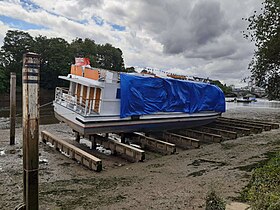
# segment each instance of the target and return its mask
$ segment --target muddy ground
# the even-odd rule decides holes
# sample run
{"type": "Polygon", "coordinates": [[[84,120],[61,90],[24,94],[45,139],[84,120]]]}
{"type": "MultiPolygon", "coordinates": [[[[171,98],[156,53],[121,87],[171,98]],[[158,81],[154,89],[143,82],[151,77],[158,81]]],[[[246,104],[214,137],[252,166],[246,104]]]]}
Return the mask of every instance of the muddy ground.
{"type": "MultiPolygon", "coordinates": [[[[173,209],[205,209],[205,199],[207,192],[214,188],[228,203],[237,199],[242,188],[247,184],[250,177],[252,168],[256,166],[258,161],[265,159],[267,153],[280,148],[280,129],[222,142],[208,145],[204,144],[199,149],[185,150],[180,150],[174,155],[163,156],[152,152],[147,152],[146,161],[138,163],[131,163],[119,157],[109,156],[94,152],[94,154],[103,160],[103,171],[99,173],[91,171],[40,142],[40,167],[39,176],[40,180],[39,191],[40,209],[173,209]]],[[[0,130],[0,209],[10,210],[22,202],[22,152],[21,148],[22,128],[17,128],[16,133],[17,144],[9,147],[9,130],[5,129],[0,130]]],[[[280,122],[280,110],[274,109],[268,109],[240,107],[227,112],[224,116],[237,118],[258,119],[280,122]]],[[[65,124],[41,125],[40,130],[46,130],[74,142],[74,135],[65,124]]]]}

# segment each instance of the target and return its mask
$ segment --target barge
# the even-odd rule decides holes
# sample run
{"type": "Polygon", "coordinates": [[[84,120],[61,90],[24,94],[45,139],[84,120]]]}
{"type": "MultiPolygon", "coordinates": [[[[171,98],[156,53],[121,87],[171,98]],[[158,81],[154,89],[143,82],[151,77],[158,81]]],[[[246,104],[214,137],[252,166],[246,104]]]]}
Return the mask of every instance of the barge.
{"type": "Polygon", "coordinates": [[[225,110],[225,98],[223,93],[217,86],[204,83],[166,77],[159,77],[153,74],[129,73],[123,73],[91,67],[88,62],[85,64],[72,64],[70,73],[66,76],[59,76],[59,78],[64,80],[69,81],[69,88],[57,87],[55,93],[55,99],[53,103],[55,116],[58,120],[66,123],[75,131],[82,135],[91,135],[99,133],[113,133],[146,132],[159,131],[171,129],[188,128],[204,125],[212,122],[222,114],[225,110]]]}

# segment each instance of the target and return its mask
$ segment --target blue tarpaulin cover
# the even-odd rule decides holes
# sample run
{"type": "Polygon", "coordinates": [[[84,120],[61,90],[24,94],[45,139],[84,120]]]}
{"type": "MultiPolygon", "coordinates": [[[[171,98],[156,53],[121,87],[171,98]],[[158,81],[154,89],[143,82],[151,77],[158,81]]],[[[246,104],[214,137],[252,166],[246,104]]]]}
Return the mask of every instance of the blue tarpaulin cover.
{"type": "Polygon", "coordinates": [[[127,74],[121,74],[120,78],[121,98],[120,117],[123,118],[136,115],[141,115],[152,114],[158,112],[176,112],[195,113],[203,111],[208,111],[225,112],[225,98],[221,89],[217,86],[204,83],[165,78],[158,78],[138,76],[127,74]]]}

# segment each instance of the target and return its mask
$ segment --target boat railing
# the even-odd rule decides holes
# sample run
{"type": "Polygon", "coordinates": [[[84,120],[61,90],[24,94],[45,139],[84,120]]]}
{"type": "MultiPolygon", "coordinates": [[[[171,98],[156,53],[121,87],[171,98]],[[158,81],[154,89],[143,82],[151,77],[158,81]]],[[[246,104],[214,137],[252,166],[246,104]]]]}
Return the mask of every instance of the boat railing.
{"type": "Polygon", "coordinates": [[[91,115],[95,115],[100,112],[99,111],[100,107],[101,99],[86,99],[81,96],[73,95],[69,93],[69,89],[66,88],[56,87],[55,96],[55,102],[79,114],[85,116],[91,115]]]}

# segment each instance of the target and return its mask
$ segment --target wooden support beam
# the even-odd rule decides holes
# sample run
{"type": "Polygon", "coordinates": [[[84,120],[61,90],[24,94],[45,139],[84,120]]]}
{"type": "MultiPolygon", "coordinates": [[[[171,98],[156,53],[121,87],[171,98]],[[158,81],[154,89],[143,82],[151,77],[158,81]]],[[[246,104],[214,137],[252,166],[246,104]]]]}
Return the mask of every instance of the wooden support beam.
{"type": "Polygon", "coordinates": [[[251,122],[246,122],[242,120],[237,119],[223,118],[218,118],[217,120],[224,122],[231,122],[238,123],[244,125],[253,126],[260,127],[265,131],[270,131],[272,129],[271,126],[271,125],[264,124],[251,122]]]}
{"type": "Polygon", "coordinates": [[[237,132],[225,130],[222,129],[209,127],[205,126],[200,126],[202,127],[198,127],[194,129],[199,130],[204,132],[213,133],[219,135],[221,135],[223,138],[228,139],[236,139],[237,137],[237,132]]]}
{"type": "Polygon", "coordinates": [[[237,132],[238,137],[239,136],[243,136],[250,135],[250,129],[238,127],[236,126],[232,126],[223,124],[211,123],[212,124],[208,124],[207,126],[213,128],[211,127],[216,128],[220,128],[220,129],[232,131],[237,132]]]}
{"type": "Polygon", "coordinates": [[[69,156],[70,158],[79,162],[83,165],[89,168],[98,172],[102,170],[102,161],[98,158],[92,155],[61,139],[46,131],[42,131],[41,133],[41,137],[43,142],[46,143],[48,142],[52,144],[56,150],[63,152],[69,156]]]}
{"type": "MultiPolygon", "coordinates": [[[[256,120],[250,120],[242,119],[242,121],[250,123],[255,123],[263,125],[270,125],[271,127],[271,129],[279,129],[279,125],[278,123],[268,122],[256,120]]],[[[235,118],[231,118],[221,117],[221,119],[233,119],[235,118]]]]}
{"type": "Polygon", "coordinates": [[[14,145],[15,143],[15,133],[16,115],[16,74],[15,72],[11,72],[10,75],[10,145],[14,145]]]}
{"type": "Polygon", "coordinates": [[[164,132],[163,134],[162,132],[163,139],[168,142],[170,142],[174,144],[179,147],[186,149],[199,148],[200,146],[200,141],[197,139],[192,138],[169,132],[164,132]]]}
{"type": "Polygon", "coordinates": [[[39,81],[40,70],[39,72],[40,64],[40,58],[38,54],[32,53],[27,53],[23,56],[22,79],[22,109],[23,115],[22,119],[23,131],[23,183],[24,202],[27,210],[39,209],[39,183],[38,185],[39,175],[38,171],[39,169],[39,149],[38,145],[39,139],[39,87],[40,79],[39,81]]]}
{"type": "Polygon", "coordinates": [[[136,132],[132,133],[137,136],[132,139],[135,140],[141,144],[141,148],[146,148],[153,151],[158,152],[165,154],[174,154],[176,151],[176,147],[174,144],[170,143],[160,140],[150,137],[146,136],[143,134],[136,132]]]}
{"type": "Polygon", "coordinates": [[[103,146],[104,148],[109,149],[111,150],[112,154],[119,154],[124,157],[132,161],[143,161],[145,158],[145,152],[142,150],[120,142],[98,135],[94,135],[90,136],[90,141],[92,141],[92,138],[96,137],[95,138],[96,143],[97,143],[103,146]]]}
{"type": "Polygon", "coordinates": [[[192,138],[199,139],[201,141],[210,143],[208,142],[216,142],[218,143],[222,141],[222,136],[220,135],[208,133],[195,130],[191,129],[186,129],[188,130],[178,130],[179,134],[185,135],[192,138]]]}
{"type": "Polygon", "coordinates": [[[249,125],[245,125],[241,123],[237,122],[228,122],[220,120],[216,120],[215,123],[219,124],[232,126],[236,126],[244,128],[250,129],[250,132],[256,134],[261,133],[263,129],[261,128],[263,127],[249,125]]]}

